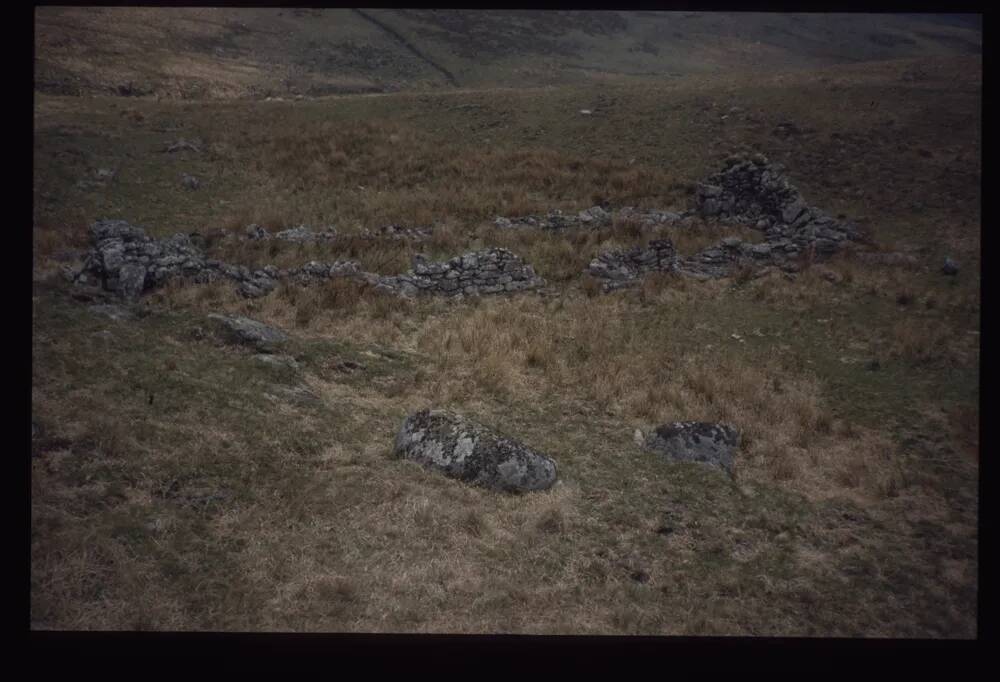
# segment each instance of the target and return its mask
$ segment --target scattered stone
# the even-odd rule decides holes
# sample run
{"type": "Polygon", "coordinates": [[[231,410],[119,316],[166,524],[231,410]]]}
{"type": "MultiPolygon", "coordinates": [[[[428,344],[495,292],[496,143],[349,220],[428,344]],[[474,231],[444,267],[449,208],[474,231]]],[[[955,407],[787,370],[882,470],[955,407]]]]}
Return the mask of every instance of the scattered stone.
{"type": "Polygon", "coordinates": [[[209,314],[208,319],[214,323],[224,339],[231,343],[252,347],[264,353],[272,353],[279,347],[287,341],[289,337],[282,331],[245,317],[216,314],[209,314]]]}
{"type": "Polygon", "coordinates": [[[107,181],[113,179],[116,175],[116,171],[111,169],[101,168],[96,171],[95,175],[97,179],[103,181],[107,181]]]}
{"type": "Polygon", "coordinates": [[[103,315],[115,321],[128,321],[134,319],[135,315],[128,309],[118,305],[110,304],[97,304],[88,306],[88,310],[96,314],[103,315]]]}
{"type": "Polygon", "coordinates": [[[299,370],[299,363],[292,356],[281,354],[258,354],[253,356],[254,360],[260,363],[268,366],[286,368],[293,370],[299,370]]]}
{"type": "Polygon", "coordinates": [[[644,448],[673,460],[699,462],[719,468],[732,475],[734,451],[740,446],[740,433],[729,425],[703,422],[673,422],[657,428],[648,435],[644,443],[644,448]]]}
{"type": "Polygon", "coordinates": [[[192,151],[200,154],[202,144],[200,140],[186,140],[182,138],[175,142],[168,144],[164,150],[165,153],[173,153],[181,151],[192,151]]]}
{"type": "Polygon", "coordinates": [[[270,233],[264,228],[256,224],[251,224],[244,229],[245,238],[252,240],[265,240],[270,239],[270,233]]]}
{"type": "Polygon", "coordinates": [[[278,395],[271,394],[273,398],[283,399],[299,406],[316,406],[322,404],[322,399],[310,390],[304,386],[276,386],[274,389],[278,395]]]}
{"type": "Polygon", "coordinates": [[[611,224],[612,216],[603,206],[595,206],[573,215],[568,215],[559,210],[554,210],[543,216],[532,215],[515,218],[509,218],[498,216],[493,223],[498,229],[524,229],[528,228],[548,230],[555,230],[587,228],[595,228],[611,224]]]}
{"type": "Polygon", "coordinates": [[[181,182],[184,187],[189,190],[196,190],[200,188],[201,184],[198,178],[194,176],[190,175],[186,173],[182,173],[182,178],[181,182]]]}
{"type": "Polygon", "coordinates": [[[280,231],[274,234],[273,238],[280,240],[300,243],[331,240],[337,237],[336,231],[331,228],[320,232],[315,232],[304,226],[301,226],[280,231]]]}
{"type": "Polygon", "coordinates": [[[334,367],[339,371],[346,373],[353,373],[354,371],[365,370],[367,366],[354,361],[346,360],[337,363],[334,367]]]}
{"type": "Polygon", "coordinates": [[[431,228],[427,227],[409,227],[391,224],[372,230],[365,229],[359,236],[363,238],[378,239],[399,239],[419,241],[429,238],[433,232],[431,228]]]}
{"type": "Polygon", "coordinates": [[[823,265],[814,265],[812,268],[821,278],[833,284],[840,284],[843,280],[843,276],[839,273],[823,265]]]}
{"type": "Polygon", "coordinates": [[[957,263],[949,257],[945,259],[944,264],[942,268],[942,273],[949,276],[953,276],[957,275],[959,271],[959,267],[957,263]]]}
{"type": "Polygon", "coordinates": [[[425,410],[409,416],[404,422],[397,436],[394,451],[397,455],[471,484],[503,492],[522,492],[548,489],[555,483],[557,476],[556,464],[552,459],[536,452],[524,445],[453,413],[439,410],[425,410]]]}

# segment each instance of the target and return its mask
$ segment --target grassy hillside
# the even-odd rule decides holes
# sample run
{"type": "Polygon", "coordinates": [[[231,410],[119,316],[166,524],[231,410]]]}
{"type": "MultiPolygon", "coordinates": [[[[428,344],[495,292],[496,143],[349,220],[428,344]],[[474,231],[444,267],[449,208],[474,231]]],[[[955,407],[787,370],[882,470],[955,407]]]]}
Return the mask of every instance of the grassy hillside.
{"type": "MultiPolygon", "coordinates": [[[[947,56],[736,74],[703,73],[652,82],[606,73],[551,87],[454,89],[433,66],[420,67],[429,91],[325,97],[306,101],[193,101],[37,95],[35,106],[32,451],[32,627],[38,629],[134,629],[972,637],[976,636],[980,313],[981,59],[947,56]],[[578,234],[497,231],[492,217],[593,205],[685,208],[695,183],[740,150],[758,150],[781,162],[810,203],[861,222],[880,249],[914,256],[909,266],[869,265],[847,253],[796,275],[699,282],[660,276],[632,290],[599,296],[582,271],[596,251],[650,240],[626,223],[578,234]],[[341,280],[310,287],[284,286],[264,300],[242,300],[229,285],[173,284],[142,299],[125,322],[89,310],[101,297],[71,288],[60,271],[79,257],[88,223],[103,216],[129,219],[157,235],[198,231],[213,255],[237,262],[290,264],[349,257],[385,274],[405,270],[414,253],[448,256],[489,245],[506,246],[532,263],[549,284],[540,293],[470,301],[398,300],[341,280]],[[549,491],[515,498],[470,487],[390,457],[393,437],[406,414],[429,406],[452,408],[526,442],[558,461],[561,483],[549,491]],[[633,431],[680,419],[726,420],[745,434],[733,482],[696,466],[664,463],[634,445],[633,431]],[[305,223],[349,232],[394,223],[435,227],[428,243],[346,240],[326,245],[235,243],[218,237],[254,221],[273,229],[305,223]],[[269,366],[207,334],[206,313],[241,313],[288,330],[299,370],[269,366]],[[945,255],[962,264],[955,279],[938,272],[945,255]],[[180,138],[197,141],[197,150],[163,151],[180,138]],[[184,189],[182,172],[201,178],[200,190],[184,189]]],[[[463,85],[469,77],[461,46],[450,45],[453,15],[373,11],[463,85]]],[[[712,223],[663,229],[686,254],[733,231],[712,223]]],[[[645,16],[621,14],[625,29],[579,14],[572,40],[630,32],[645,16]]],[[[553,32],[549,49],[559,60],[569,39],[553,32]]],[[[514,67],[498,47],[494,74],[514,67]]],[[[357,31],[375,31],[357,15],[345,14],[357,31]]],[[[226,25],[226,10],[198,10],[226,25]]],[[[544,28],[523,18],[525,34],[544,28]]]]}
{"type": "Polygon", "coordinates": [[[316,96],[349,92],[381,92],[459,87],[522,87],[603,81],[607,77],[644,79],[751,70],[777,70],[920,56],[977,55],[981,50],[981,27],[927,15],[852,15],[732,13],[403,10],[192,8],[43,8],[36,10],[36,89],[53,94],[114,94],[192,99],[242,97],[316,96]]]}

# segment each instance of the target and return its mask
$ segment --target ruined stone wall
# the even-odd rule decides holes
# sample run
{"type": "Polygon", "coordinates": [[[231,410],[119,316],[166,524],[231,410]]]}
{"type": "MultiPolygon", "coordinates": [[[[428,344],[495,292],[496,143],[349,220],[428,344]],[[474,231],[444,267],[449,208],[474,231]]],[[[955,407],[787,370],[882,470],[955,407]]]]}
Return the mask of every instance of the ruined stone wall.
{"type": "Polygon", "coordinates": [[[675,270],[677,266],[677,255],[672,242],[668,239],[652,240],[646,248],[636,247],[626,250],[614,250],[602,253],[593,259],[588,267],[588,273],[594,277],[605,280],[603,287],[605,291],[629,286],[648,273],[656,271],[666,272],[675,270]]]}
{"type": "Polygon", "coordinates": [[[845,241],[861,239],[862,234],[855,224],[833,218],[817,207],[808,206],[798,191],[782,173],[784,167],[770,164],[765,156],[757,154],[750,158],[734,157],[727,162],[727,167],[698,185],[696,192],[696,208],[701,215],[727,222],[747,225],[763,231],[767,241],[776,252],[792,256],[806,250],[811,250],[821,257],[835,253],[845,241]]]}
{"type": "Polygon", "coordinates": [[[531,265],[524,262],[521,258],[504,248],[489,248],[459,256],[446,261],[430,262],[420,256],[414,257],[412,271],[402,275],[380,278],[379,285],[396,289],[405,295],[428,294],[440,294],[449,296],[494,294],[520,291],[544,286],[544,280],[537,275],[531,265]]]}
{"type": "Polygon", "coordinates": [[[441,262],[429,262],[418,256],[409,272],[393,276],[383,276],[364,271],[356,261],[347,260],[330,263],[311,261],[297,268],[283,269],[270,265],[257,269],[206,258],[185,234],[177,234],[166,239],[155,240],[147,236],[143,230],[124,221],[97,221],[91,228],[93,247],[87,255],[80,271],[74,274],[74,281],[81,284],[95,283],[118,293],[126,300],[134,300],[145,291],[160,286],[173,277],[185,277],[201,283],[223,280],[235,281],[239,293],[248,298],[257,298],[271,293],[282,279],[303,283],[341,277],[350,277],[366,282],[381,290],[404,296],[423,294],[474,295],[521,291],[544,285],[531,266],[506,249],[494,248],[466,254],[441,262]]]}

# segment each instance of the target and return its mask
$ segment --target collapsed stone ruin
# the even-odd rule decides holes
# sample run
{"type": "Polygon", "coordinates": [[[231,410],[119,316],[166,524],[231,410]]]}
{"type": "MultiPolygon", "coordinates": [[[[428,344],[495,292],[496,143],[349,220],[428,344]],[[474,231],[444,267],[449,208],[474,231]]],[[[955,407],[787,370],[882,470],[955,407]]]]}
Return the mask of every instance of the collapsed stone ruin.
{"type": "Polygon", "coordinates": [[[795,271],[799,257],[806,254],[820,261],[836,252],[847,242],[862,239],[862,234],[855,224],[834,219],[818,208],[808,206],[797,190],[781,173],[781,167],[769,163],[765,156],[758,154],[749,159],[732,158],[725,169],[697,186],[695,212],[705,218],[712,218],[725,223],[750,226],[765,233],[762,243],[748,243],[736,237],[725,238],[719,243],[691,256],[683,257],[676,254],[669,239],[652,240],[648,246],[602,253],[595,257],[588,267],[588,273],[603,281],[602,290],[608,291],[633,285],[651,271],[674,272],[698,278],[717,278],[731,276],[737,268],[773,266],[795,271]]]}
{"type": "Polygon", "coordinates": [[[341,277],[352,278],[366,283],[381,291],[408,297],[424,294],[455,296],[495,294],[533,289],[545,284],[530,265],[506,249],[491,248],[469,253],[441,262],[430,262],[419,256],[414,258],[413,269],[403,274],[386,276],[364,271],[357,261],[339,259],[333,263],[311,261],[298,268],[284,269],[271,265],[255,269],[207,258],[186,234],[177,234],[165,239],[152,239],[141,229],[121,220],[97,221],[91,228],[92,248],[87,254],[82,268],[72,277],[77,284],[95,283],[129,301],[177,276],[201,283],[228,280],[235,282],[239,293],[248,298],[262,297],[272,292],[283,279],[302,284],[341,277]]]}
{"type": "Polygon", "coordinates": [[[748,159],[739,157],[731,158],[723,170],[709,177],[706,182],[698,185],[696,193],[696,208],[701,215],[715,218],[723,222],[747,225],[763,231],[767,241],[775,251],[793,255],[811,248],[820,256],[826,256],[836,252],[844,242],[861,238],[861,232],[855,224],[833,218],[817,207],[808,206],[798,191],[782,173],[783,167],[770,164],[767,158],[759,153],[748,159]]]}

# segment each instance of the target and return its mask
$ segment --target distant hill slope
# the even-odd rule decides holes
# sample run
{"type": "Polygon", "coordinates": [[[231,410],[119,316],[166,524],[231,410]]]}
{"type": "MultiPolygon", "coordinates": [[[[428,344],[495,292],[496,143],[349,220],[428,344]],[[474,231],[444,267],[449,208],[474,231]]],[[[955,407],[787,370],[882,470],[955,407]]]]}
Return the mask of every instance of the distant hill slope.
{"type": "Polygon", "coordinates": [[[399,10],[203,8],[41,8],[36,9],[36,90],[53,94],[110,94],[194,99],[310,95],[465,87],[511,87],[574,83],[603,78],[645,78],[748,69],[781,69],[920,56],[979,54],[982,46],[981,16],[647,12],[399,10]]]}

